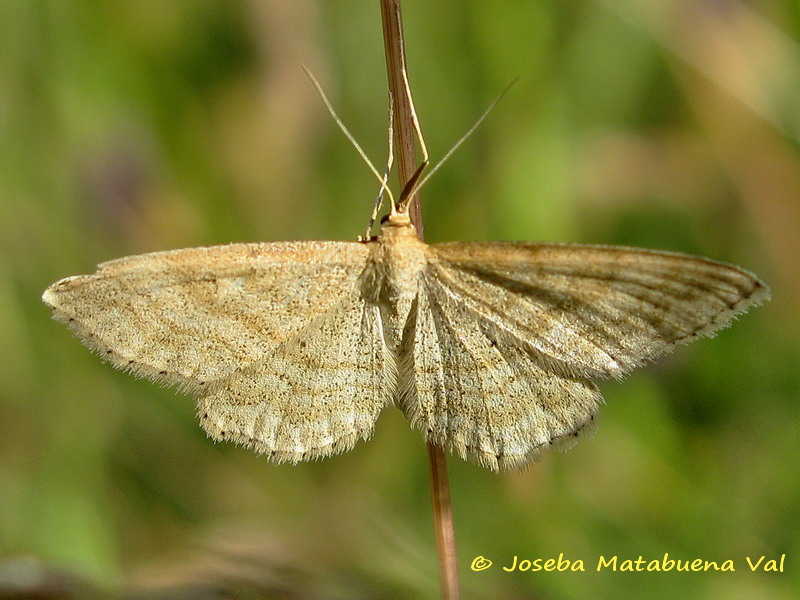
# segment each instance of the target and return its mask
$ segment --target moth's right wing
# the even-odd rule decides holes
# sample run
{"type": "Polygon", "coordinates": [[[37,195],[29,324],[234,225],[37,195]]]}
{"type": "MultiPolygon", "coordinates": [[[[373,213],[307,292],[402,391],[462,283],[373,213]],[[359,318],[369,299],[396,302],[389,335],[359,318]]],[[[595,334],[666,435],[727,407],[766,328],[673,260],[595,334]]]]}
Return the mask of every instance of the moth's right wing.
{"type": "Polygon", "coordinates": [[[66,324],[89,346],[115,366],[200,393],[197,407],[202,427],[215,439],[240,443],[278,462],[313,459],[349,449],[359,439],[369,437],[381,409],[393,400],[394,362],[384,345],[378,317],[376,279],[366,244],[341,242],[285,242],[186,249],[125,258],[102,264],[95,274],[64,279],[47,288],[42,299],[54,309],[54,317],[66,324]]]}
{"type": "Polygon", "coordinates": [[[353,293],[343,298],[332,310],[321,315],[300,334],[276,347],[267,357],[216,382],[202,393],[198,401],[198,414],[203,427],[215,440],[236,442],[266,456],[276,462],[292,462],[320,458],[348,450],[360,439],[369,438],[382,408],[393,401],[394,379],[394,360],[383,342],[377,304],[366,300],[359,294],[353,293]]]}
{"type": "Polygon", "coordinates": [[[369,251],[365,244],[350,242],[277,242],[192,248],[127,257],[101,264],[95,274],[64,278],[50,286],[43,294],[43,301],[54,309],[54,318],[66,324],[84,343],[118,368],[194,391],[202,390],[213,382],[265,359],[280,345],[299,335],[312,323],[351,296],[359,294],[359,278],[365,268],[369,251]]]}

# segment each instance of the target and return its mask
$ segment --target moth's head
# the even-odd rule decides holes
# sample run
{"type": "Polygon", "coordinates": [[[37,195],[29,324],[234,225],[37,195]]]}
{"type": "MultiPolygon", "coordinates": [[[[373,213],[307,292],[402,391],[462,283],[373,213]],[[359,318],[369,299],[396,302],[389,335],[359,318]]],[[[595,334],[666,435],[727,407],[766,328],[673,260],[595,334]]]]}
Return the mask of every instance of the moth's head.
{"type": "Polygon", "coordinates": [[[382,229],[389,227],[414,228],[408,212],[402,211],[393,211],[381,218],[381,225],[382,229]]]}
{"type": "Polygon", "coordinates": [[[416,229],[412,223],[408,212],[392,211],[381,219],[381,234],[384,238],[388,236],[395,237],[405,237],[405,236],[417,238],[416,229]]]}

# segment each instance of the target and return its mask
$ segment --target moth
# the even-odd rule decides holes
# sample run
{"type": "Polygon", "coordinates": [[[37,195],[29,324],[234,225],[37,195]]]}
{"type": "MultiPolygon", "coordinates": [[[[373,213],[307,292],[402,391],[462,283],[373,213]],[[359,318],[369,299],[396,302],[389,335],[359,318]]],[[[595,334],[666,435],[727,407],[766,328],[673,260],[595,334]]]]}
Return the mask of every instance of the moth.
{"type": "Polygon", "coordinates": [[[42,299],[82,342],[116,367],[196,395],[200,425],[215,440],[236,442],[276,462],[313,460],[351,449],[359,439],[369,439],[382,408],[395,404],[425,439],[495,471],[523,466],[550,447],[567,447],[593,427],[602,398],[594,380],[619,377],[677,346],[714,333],[750,307],[768,300],[770,291],[758,277],[734,265],[676,253],[600,245],[490,242],[456,242],[427,245],[418,239],[406,205],[393,203],[377,237],[356,241],[311,241],[237,244],[176,250],[123,258],[101,264],[96,273],[65,278],[46,288],[42,299]]]}

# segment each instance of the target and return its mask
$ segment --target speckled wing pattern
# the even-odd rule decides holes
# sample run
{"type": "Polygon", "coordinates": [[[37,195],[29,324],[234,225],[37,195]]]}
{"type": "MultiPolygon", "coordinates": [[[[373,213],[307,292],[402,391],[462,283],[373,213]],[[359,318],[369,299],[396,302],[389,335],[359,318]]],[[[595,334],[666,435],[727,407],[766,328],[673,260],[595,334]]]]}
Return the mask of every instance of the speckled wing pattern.
{"type": "Polygon", "coordinates": [[[357,290],[349,288],[340,301],[291,340],[276,347],[269,357],[237,371],[216,384],[197,401],[201,424],[215,439],[236,441],[279,462],[319,458],[352,448],[358,440],[370,437],[381,409],[392,402],[393,363],[382,341],[376,305],[365,302],[357,290]]]}
{"type": "Polygon", "coordinates": [[[751,305],[768,299],[768,290],[756,276],[731,265],[678,254],[619,247],[514,243],[448,243],[425,246],[413,234],[389,227],[389,234],[370,242],[282,242],[185,249],[124,258],[100,265],[96,274],[65,278],[46,289],[43,299],[86,344],[117,367],[194,392],[202,425],[213,438],[240,443],[279,462],[313,459],[344,451],[370,436],[382,407],[395,402],[427,439],[494,470],[524,466],[544,448],[568,445],[592,426],[602,398],[592,379],[618,376],[684,342],[713,333],[751,305]]]}
{"type": "Polygon", "coordinates": [[[710,335],[748,307],[769,298],[768,290],[757,277],[732,265],[679,254],[620,247],[510,243],[455,243],[435,244],[420,286],[415,318],[407,329],[400,377],[401,405],[409,420],[433,442],[445,445],[462,456],[495,470],[525,465],[543,449],[556,445],[564,446],[591,427],[602,397],[591,379],[620,375],[686,341],[710,335]]]}
{"type": "Polygon", "coordinates": [[[374,303],[366,303],[361,279],[369,252],[366,245],[353,242],[282,242],[185,249],[124,258],[100,265],[96,274],[65,278],[47,289],[42,299],[54,309],[54,318],[67,324],[87,345],[117,367],[176,386],[199,395],[198,406],[202,425],[212,437],[241,443],[280,461],[296,461],[324,456],[350,448],[359,438],[369,437],[381,408],[391,400],[384,381],[388,367],[379,331],[374,303]]]}

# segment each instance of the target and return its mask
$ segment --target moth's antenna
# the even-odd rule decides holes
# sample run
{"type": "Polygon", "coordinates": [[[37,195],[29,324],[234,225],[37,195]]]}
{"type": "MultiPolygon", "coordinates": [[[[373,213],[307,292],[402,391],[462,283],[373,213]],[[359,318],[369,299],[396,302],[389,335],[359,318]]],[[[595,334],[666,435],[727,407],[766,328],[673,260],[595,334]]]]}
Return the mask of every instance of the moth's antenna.
{"type": "Polygon", "coordinates": [[[358,241],[369,241],[372,229],[383,202],[384,191],[387,187],[388,177],[394,162],[394,123],[393,125],[394,110],[393,99],[391,91],[389,91],[389,104],[388,127],[388,153],[387,164],[379,192],[369,220],[364,238],[358,241]]]}
{"type": "Polygon", "coordinates": [[[494,107],[506,94],[519,78],[515,78],[506,87],[489,105],[478,119],[444,156],[439,162],[434,165],[424,178],[419,181],[420,169],[408,183],[414,186],[407,192],[404,188],[400,202],[407,196],[409,197],[418,191],[431,177],[451,156],[477,128],[487,117],[494,107]]]}
{"type": "Polygon", "coordinates": [[[409,104],[410,114],[412,123],[419,145],[422,158],[420,165],[408,181],[401,193],[397,205],[392,205],[392,212],[407,212],[412,198],[419,188],[416,184],[423,172],[429,164],[429,154],[422,134],[408,80],[406,69],[401,69],[404,91],[409,104]]]}
{"type": "Polygon", "coordinates": [[[336,113],[319,83],[309,70],[304,65],[300,66],[309,78],[323,101],[330,114],[340,129],[356,150],[372,172],[380,182],[382,191],[385,191],[394,206],[394,197],[387,185],[388,175],[382,177],[361,147],[336,113]]]}

